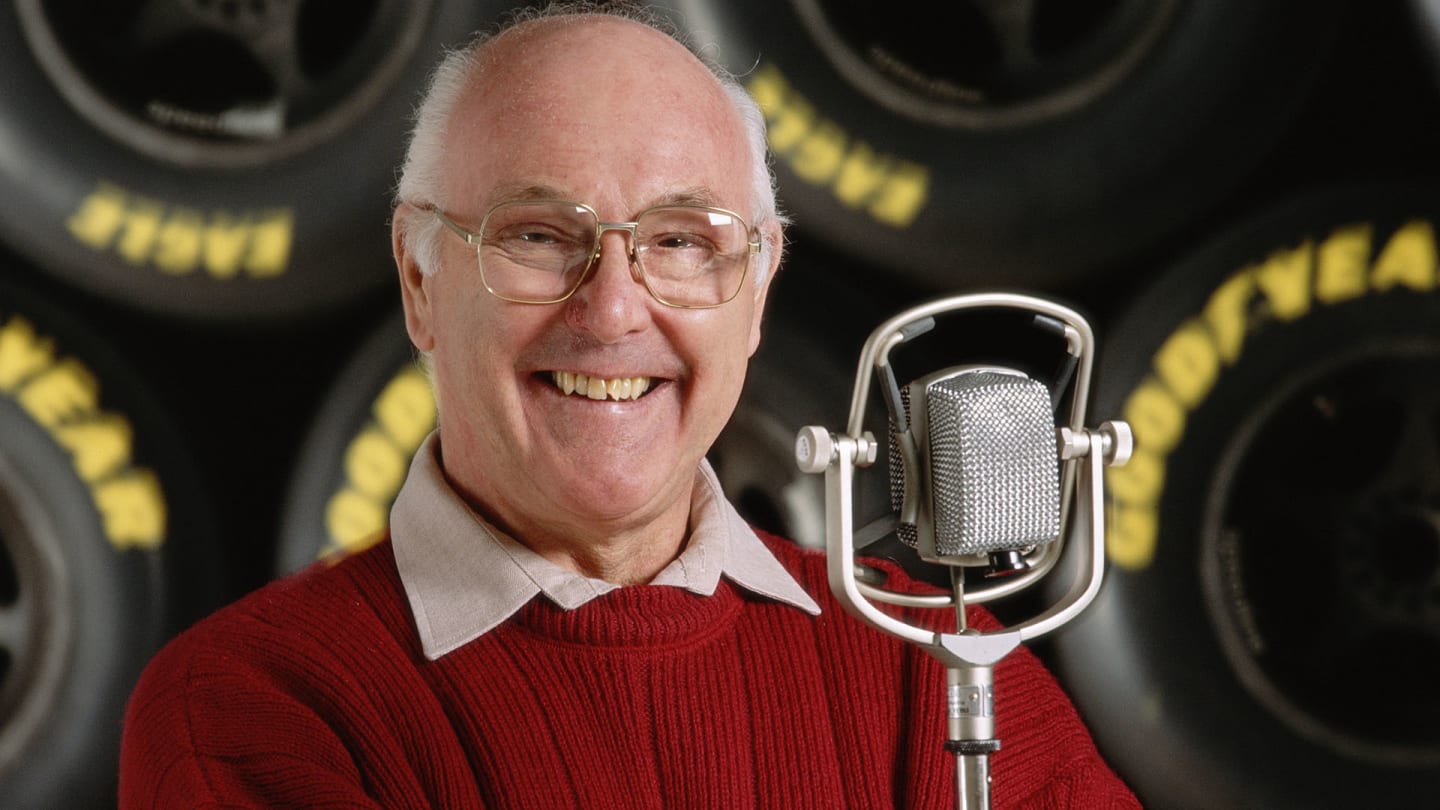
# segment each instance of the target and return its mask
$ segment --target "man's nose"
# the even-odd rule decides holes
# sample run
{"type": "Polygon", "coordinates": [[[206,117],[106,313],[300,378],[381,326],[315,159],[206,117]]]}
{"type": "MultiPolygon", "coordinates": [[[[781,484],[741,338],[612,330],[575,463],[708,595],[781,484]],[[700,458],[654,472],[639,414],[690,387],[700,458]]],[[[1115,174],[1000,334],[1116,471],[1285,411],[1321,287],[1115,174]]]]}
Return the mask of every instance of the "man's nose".
{"type": "Polygon", "coordinates": [[[632,260],[630,232],[620,229],[608,229],[601,234],[599,253],[588,276],[569,301],[568,316],[573,326],[591,333],[604,343],[615,342],[628,333],[643,329],[649,323],[651,297],[643,282],[637,265],[632,260]]]}

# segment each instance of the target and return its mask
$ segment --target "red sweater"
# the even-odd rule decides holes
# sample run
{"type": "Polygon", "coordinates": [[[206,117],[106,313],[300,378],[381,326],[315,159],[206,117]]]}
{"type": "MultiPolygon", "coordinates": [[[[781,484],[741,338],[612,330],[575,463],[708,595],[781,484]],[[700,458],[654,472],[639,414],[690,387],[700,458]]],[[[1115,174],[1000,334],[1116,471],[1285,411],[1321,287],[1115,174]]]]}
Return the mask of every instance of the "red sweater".
{"type": "MultiPolygon", "coordinates": [[[[825,610],[819,617],[739,591],[723,580],[712,598],[658,585],[621,588],[569,613],[538,596],[507,623],[432,663],[421,652],[388,541],[331,567],[318,566],[263,588],[197,625],[167,646],[148,667],[129,704],[121,761],[121,808],[305,807],[454,808],[954,808],[953,757],[943,752],[943,669],[927,655],[851,619],[828,594],[822,555],[767,538],[775,553],[825,610]]],[[[1100,758],[1067,698],[1034,656],[1021,648],[997,666],[996,715],[1002,750],[991,759],[995,808],[1131,808],[1139,804],[1100,758]]],[[[988,614],[975,610],[977,626],[995,626],[988,614]]]]}

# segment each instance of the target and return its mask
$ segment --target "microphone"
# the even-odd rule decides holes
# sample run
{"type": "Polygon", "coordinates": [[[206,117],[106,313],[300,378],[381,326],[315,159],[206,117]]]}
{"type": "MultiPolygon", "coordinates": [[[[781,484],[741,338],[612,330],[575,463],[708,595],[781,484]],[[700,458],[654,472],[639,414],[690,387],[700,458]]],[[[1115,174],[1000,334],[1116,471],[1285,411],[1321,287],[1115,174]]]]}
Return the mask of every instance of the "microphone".
{"type": "Polygon", "coordinates": [[[896,533],[926,561],[949,565],[1005,567],[1014,563],[1013,555],[1058,539],[1060,527],[1059,475],[1052,401],[1048,387],[1018,371],[999,367],[965,367],[943,370],[908,385],[901,396],[912,434],[907,436],[898,430],[900,420],[891,419],[890,460],[892,503],[903,513],[906,487],[904,455],[907,444],[920,451],[919,480],[911,487],[930,495],[928,510],[922,502],[914,521],[901,522],[896,533]]]}
{"type": "Polygon", "coordinates": [[[876,327],[862,351],[846,430],[835,433],[821,426],[805,426],[796,437],[796,459],[801,471],[825,474],[827,571],[830,588],[846,610],[876,628],[922,648],[946,666],[947,751],[955,756],[957,804],[960,810],[989,810],[989,755],[1001,747],[994,735],[993,667],[1019,644],[1059,628],[1082,612],[1098,593],[1103,575],[1103,467],[1125,464],[1134,446],[1128,424],[1110,420],[1093,429],[1084,426],[1094,358],[1094,337],[1087,322],[1077,312],[1045,299],[1009,293],[980,293],[943,298],[906,310],[876,327]],[[1054,390],[1019,370],[1003,366],[968,365],[939,370],[900,388],[890,361],[892,350],[933,329],[937,315],[976,309],[1006,309],[1029,313],[1037,326],[1065,337],[1065,359],[1054,390]],[[922,560],[950,567],[951,593],[917,594],[889,591],[876,585],[855,558],[853,480],[856,470],[872,466],[878,455],[878,442],[863,425],[872,379],[877,377],[890,417],[889,461],[893,512],[865,528],[862,545],[892,532],[916,549],[922,560]],[[1068,592],[1036,617],[983,635],[966,627],[965,606],[1008,596],[1049,575],[1066,546],[1074,546],[1077,563],[1068,592]],[[877,607],[876,603],[952,610],[957,627],[953,633],[910,624],[877,607]],[[964,571],[979,568],[985,575],[979,587],[970,587],[964,571]],[[1068,418],[1058,419],[1054,403],[1069,396],[1068,418]]]}

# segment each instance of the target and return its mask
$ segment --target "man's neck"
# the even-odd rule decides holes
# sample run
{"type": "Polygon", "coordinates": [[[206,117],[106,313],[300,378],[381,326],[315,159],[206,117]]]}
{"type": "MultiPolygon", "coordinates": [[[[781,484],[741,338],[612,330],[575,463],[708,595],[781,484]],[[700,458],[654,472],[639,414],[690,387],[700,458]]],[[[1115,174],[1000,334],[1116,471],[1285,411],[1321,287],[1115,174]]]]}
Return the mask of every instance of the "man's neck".
{"type": "Polygon", "coordinates": [[[623,586],[648,583],[678,556],[684,548],[686,532],[658,534],[651,530],[642,536],[626,537],[607,536],[602,542],[595,539],[579,542],[536,542],[529,538],[517,537],[518,541],[557,565],[588,577],[623,586]],[[665,534],[677,538],[670,541],[657,540],[665,534]]]}
{"type": "Polygon", "coordinates": [[[623,586],[648,583],[683,552],[689,535],[690,499],[675,501],[668,511],[641,521],[630,519],[607,521],[568,521],[562,518],[547,521],[525,520],[508,521],[503,518],[502,512],[471,501],[471,506],[515,540],[556,565],[588,577],[623,586]]]}

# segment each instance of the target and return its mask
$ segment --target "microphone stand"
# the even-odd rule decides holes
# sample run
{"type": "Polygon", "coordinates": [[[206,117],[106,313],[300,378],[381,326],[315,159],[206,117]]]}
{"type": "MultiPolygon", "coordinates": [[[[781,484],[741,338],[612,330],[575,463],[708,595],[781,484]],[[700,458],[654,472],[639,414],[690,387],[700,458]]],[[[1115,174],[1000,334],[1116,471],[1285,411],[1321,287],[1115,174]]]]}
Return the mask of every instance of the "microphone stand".
{"type": "MultiPolygon", "coordinates": [[[[956,791],[958,806],[963,810],[989,810],[989,756],[1000,749],[1000,742],[994,735],[993,664],[962,662],[946,668],[947,738],[944,747],[956,757],[956,791]]],[[[957,634],[964,636],[967,626],[964,605],[964,570],[953,566],[950,572],[956,612],[957,634]]]]}
{"type": "MultiPolygon", "coordinates": [[[[946,667],[947,751],[955,757],[958,810],[990,810],[990,755],[1001,747],[995,736],[993,667],[1020,644],[1055,630],[1084,611],[1100,591],[1104,562],[1103,467],[1124,465],[1133,450],[1133,437],[1126,422],[1110,421],[1093,430],[1082,427],[1094,339],[1085,320],[1071,310],[1042,299],[1002,293],[983,293],[942,299],[894,316],[873,333],[863,349],[847,434],[836,434],[816,425],[802,428],[796,440],[796,458],[801,471],[825,474],[826,500],[827,576],[831,590],[847,611],[876,628],[921,647],[946,667]],[[983,634],[968,628],[965,616],[966,597],[961,566],[952,566],[952,593],[936,595],[904,594],[883,589],[857,578],[852,501],[854,469],[875,463],[879,444],[862,426],[871,368],[888,365],[888,351],[916,333],[906,331],[917,321],[949,310],[988,306],[1014,307],[1043,312],[1069,326],[1081,360],[1069,425],[1056,428],[1059,458],[1064,461],[1061,542],[1073,533],[1082,550],[1069,591],[1043,613],[1010,628],[983,634]],[[945,633],[911,625],[878,608],[871,600],[899,606],[955,609],[956,632],[945,633]],[[1084,521],[1070,525],[1071,486],[1085,500],[1084,521]]],[[[1060,541],[1040,547],[1041,564],[970,596],[971,604],[1013,593],[1049,572],[1058,558],[1060,541]]]]}

